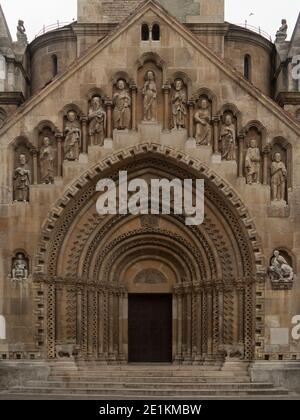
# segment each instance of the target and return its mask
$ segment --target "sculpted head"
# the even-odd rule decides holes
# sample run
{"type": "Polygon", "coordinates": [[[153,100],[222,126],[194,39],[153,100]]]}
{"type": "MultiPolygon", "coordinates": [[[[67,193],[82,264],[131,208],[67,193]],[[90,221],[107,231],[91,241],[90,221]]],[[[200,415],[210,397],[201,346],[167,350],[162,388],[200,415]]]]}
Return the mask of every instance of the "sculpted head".
{"type": "Polygon", "coordinates": [[[256,139],[252,138],[254,139],[251,139],[249,143],[251,148],[256,148],[257,147],[257,143],[256,139]]]}
{"type": "Polygon", "coordinates": [[[227,126],[232,125],[233,122],[232,117],[230,114],[227,114],[225,117],[225,123],[227,126]]]}
{"type": "Polygon", "coordinates": [[[119,79],[121,80],[118,80],[117,85],[118,89],[120,90],[124,90],[125,88],[125,81],[123,79],[119,79]]]}
{"type": "Polygon", "coordinates": [[[75,111],[71,110],[72,111],[68,111],[67,115],[67,119],[71,122],[72,122],[76,121],[77,115],[75,111]]]}
{"type": "Polygon", "coordinates": [[[100,97],[96,96],[97,97],[93,97],[91,102],[92,106],[93,109],[95,110],[99,109],[102,104],[102,101],[100,97]]]}
{"type": "Polygon", "coordinates": [[[180,79],[176,79],[175,82],[175,87],[176,91],[180,91],[183,87],[183,81],[180,79]]]}
{"type": "Polygon", "coordinates": [[[278,258],[280,256],[280,252],[277,250],[275,250],[274,253],[274,257],[278,258]]]}
{"type": "Polygon", "coordinates": [[[281,162],[281,155],[278,151],[276,154],[275,152],[274,159],[273,158],[274,162],[278,162],[277,163],[281,162]]]}
{"type": "Polygon", "coordinates": [[[50,145],[50,141],[49,137],[44,137],[43,142],[44,146],[46,146],[46,147],[50,145]]]}
{"type": "Polygon", "coordinates": [[[27,157],[23,154],[22,153],[19,157],[19,162],[21,165],[25,165],[27,161],[26,158],[27,157]]]}
{"type": "Polygon", "coordinates": [[[155,76],[153,71],[151,70],[150,69],[147,73],[146,78],[148,81],[153,81],[155,80],[155,76]]]}
{"type": "Polygon", "coordinates": [[[208,100],[206,98],[202,98],[199,103],[200,106],[198,107],[204,110],[208,109],[209,105],[208,100]]]}
{"type": "Polygon", "coordinates": [[[20,261],[24,261],[24,257],[23,254],[19,253],[17,256],[17,260],[20,261]]]}

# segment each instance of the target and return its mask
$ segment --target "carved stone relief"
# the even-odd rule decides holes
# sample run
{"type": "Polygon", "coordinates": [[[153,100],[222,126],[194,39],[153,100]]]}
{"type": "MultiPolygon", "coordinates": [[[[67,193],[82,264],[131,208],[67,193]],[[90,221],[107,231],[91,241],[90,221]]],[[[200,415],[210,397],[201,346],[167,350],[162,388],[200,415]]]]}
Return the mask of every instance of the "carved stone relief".
{"type": "Polygon", "coordinates": [[[65,137],[64,149],[65,153],[65,160],[71,161],[75,161],[79,159],[81,148],[81,125],[79,121],[79,116],[75,110],[68,110],[65,120],[65,127],[64,131],[65,137]]]}
{"type": "Polygon", "coordinates": [[[164,274],[158,270],[154,269],[145,269],[138,273],[135,278],[134,281],[135,284],[154,284],[167,283],[167,280],[164,274]]]}
{"type": "Polygon", "coordinates": [[[95,96],[91,99],[90,104],[88,117],[89,121],[89,129],[90,143],[92,146],[96,145],[103,146],[106,134],[107,118],[102,98],[99,96],[95,96]]]}
{"type": "Polygon", "coordinates": [[[116,85],[116,90],[113,97],[113,101],[114,109],[113,114],[114,128],[118,130],[124,130],[130,128],[131,118],[131,97],[128,88],[127,88],[125,80],[119,79],[116,85]]]}
{"type": "Polygon", "coordinates": [[[142,93],[143,93],[144,103],[143,108],[144,106],[144,122],[157,122],[157,87],[155,74],[152,70],[148,70],[145,76],[145,82],[142,93]]]}
{"type": "Polygon", "coordinates": [[[197,102],[196,109],[194,115],[196,145],[200,146],[205,145],[210,145],[212,140],[211,114],[211,106],[207,98],[203,96],[197,102]]]}
{"type": "Polygon", "coordinates": [[[14,199],[15,202],[29,202],[29,192],[31,181],[31,170],[28,164],[27,156],[24,154],[20,154],[18,158],[18,162],[14,171],[13,179],[14,199]]]}
{"type": "Polygon", "coordinates": [[[29,273],[29,264],[28,259],[29,258],[25,257],[24,253],[19,252],[13,259],[12,262],[11,279],[14,281],[23,281],[28,279],[29,273]]]}
{"type": "Polygon", "coordinates": [[[286,194],[287,176],[288,174],[286,166],[282,159],[281,153],[277,152],[273,155],[273,161],[271,165],[271,200],[273,205],[286,205],[286,194]]]}
{"type": "Polygon", "coordinates": [[[187,110],[187,98],[186,87],[181,79],[176,79],[174,83],[174,89],[172,97],[172,105],[173,127],[175,129],[181,129],[186,128],[186,119],[188,111],[187,110]]]}
{"type": "Polygon", "coordinates": [[[56,151],[50,138],[46,136],[47,137],[43,137],[39,155],[40,159],[40,163],[41,181],[44,184],[52,184],[54,181],[55,171],[55,167],[56,151]]]}
{"type": "Polygon", "coordinates": [[[220,133],[220,148],[222,160],[229,161],[236,160],[236,142],[237,136],[236,125],[234,116],[230,113],[225,113],[222,121],[220,133]]]}
{"type": "Polygon", "coordinates": [[[293,268],[290,263],[288,263],[287,259],[282,255],[283,253],[275,249],[274,255],[271,261],[271,265],[269,268],[269,273],[271,281],[272,288],[276,290],[285,289],[290,289],[293,287],[294,277],[294,272],[293,268]]]}
{"type": "Polygon", "coordinates": [[[250,139],[245,159],[245,164],[246,180],[248,185],[256,184],[260,183],[261,161],[261,153],[259,148],[257,144],[257,140],[252,138],[253,139],[250,139]]]}

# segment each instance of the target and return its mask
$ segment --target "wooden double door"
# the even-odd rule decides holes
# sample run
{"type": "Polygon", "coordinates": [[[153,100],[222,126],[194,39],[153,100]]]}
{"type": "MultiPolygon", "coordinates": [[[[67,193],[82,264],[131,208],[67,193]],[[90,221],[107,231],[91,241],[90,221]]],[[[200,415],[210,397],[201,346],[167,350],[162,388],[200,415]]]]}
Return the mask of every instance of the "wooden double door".
{"type": "Polygon", "coordinates": [[[166,294],[129,294],[128,299],[129,310],[128,315],[128,355],[129,363],[172,363],[172,295],[166,294]]]}

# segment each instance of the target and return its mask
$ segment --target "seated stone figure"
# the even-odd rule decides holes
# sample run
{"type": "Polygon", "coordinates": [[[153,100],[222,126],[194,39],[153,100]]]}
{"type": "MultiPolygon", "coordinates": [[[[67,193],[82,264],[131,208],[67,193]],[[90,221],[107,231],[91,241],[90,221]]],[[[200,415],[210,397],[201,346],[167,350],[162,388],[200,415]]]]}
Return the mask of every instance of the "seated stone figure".
{"type": "Polygon", "coordinates": [[[293,269],[287,262],[284,257],[280,255],[280,253],[277,249],[274,253],[274,257],[272,260],[271,265],[269,269],[270,274],[274,277],[274,281],[288,282],[292,282],[294,278],[294,274],[293,269]]]}

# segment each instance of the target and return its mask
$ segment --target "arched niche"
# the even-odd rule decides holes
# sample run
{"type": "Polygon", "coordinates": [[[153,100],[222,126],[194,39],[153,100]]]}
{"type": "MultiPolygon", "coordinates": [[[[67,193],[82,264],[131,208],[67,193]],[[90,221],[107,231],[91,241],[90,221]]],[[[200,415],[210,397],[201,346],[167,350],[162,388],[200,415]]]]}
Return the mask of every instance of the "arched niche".
{"type": "Polygon", "coordinates": [[[137,98],[139,106],[137,108],[137,121],[141,122],[145,120],[145,115],[144,96],[143,92],[146,85],[147,80],[147,76],[151,71],[154,75],[154,77],[157,91],[156,95],[156,109],[154,119],[157,122],[163,125],[164,106],[162,88],[165,79],[166,69],[165,63],[163,61],[157,54],[152,52],[143,54],[136,64],[137,74],[137,83],[140,88],[138,92],[137,98]]]}
{"type": "MultiPolygon", "coordinates": [[[[293,169],[293,153],[292,146],[286,138],[279,136],[273,139],[270,145],[271,147],[270,160],[269,164],[270,168],[275,154],[280,152],[282,160],[285,164],[287,169],[287,177],[286,200],[288,203],[288,194],[289,190],[293,187],[292,179],[293,169]]],[[[270,174],[270,169],[269,172],[270,174]]]]}
{"type": "MultiPolygon", "coordinates": [[[[264,167],[263,152],[265,149],[267,142],[267,131],[265,127],[258,121],[251,121],[243,128],[242,132],[245,136],[244,141],[244,145],[243,164],[244,164],[248,148],[249,148],[252,140],[255,140],[256,144],[260,151],[261,157],[260,169],[259,182],[263,183],[264,179],[263,178],[264,167]]],[[[244,169],[246,177],[247,176],[245,167],[244,169]]]]}
{"type": "Polygon", "coordinates": [[[33,156],[37,154],[37,150],[29,140],[26,136],[18,136],[13,142],[11,146],[12,152],[12,171],[13,201],[30,201],[29,192],[29,185],[33,183],[35,177],[33,161],[33,156]],[[19,190],[20,183],[24,184],[23,185],[23,192],[19,190]],[[21,172],[26,171],[25,175],[23,177],[20,173],[19,168],[21,168],[21,172]],[[25,184],[26,186],[24,190],[25,184]]]}
{"type": "Polygon", "coordinates": [[[5,123],[6,117],[7,119],[7,114],[5,110],[1,108],[0,109],[0,129],[2,128],[5,123]]]}
{"type": "Polygon", "coordinates": [[[150,39],[150,29],[148,23],[143,23],[141,26],[141,41],[149,41],[150,39]]]}
{"type": "Polygon", "coordinates": [[[56,136],[59,132],[58,128],[49,120],[45,120],[40,122],[34,130],[35,144],[36,142],[39,153],[38,164],[38,182],[42,184],[49,184],[53,183],[55,177],[58,175],[57,142],[56,136]]]}
{"type": "Polygon", "coordinates": [[[13,252],[11,259],[11,265],[10,276],[12,280],[18,281],[27,280],[31,273],[31,259],[30,257],[24,249],[18,249],[13,252]]]}
{"type": "Polygon", "coordinates": [[[280,255],[286,260],[289,265],[293,268],[294,274],[297,274],[297,259],[294,253],[289,249],[283,246],[279,246],[273,251],[269,261],[271,267],[272,262],[274,258],[274,253],[275,251],[279,251],[280,255]]]}

